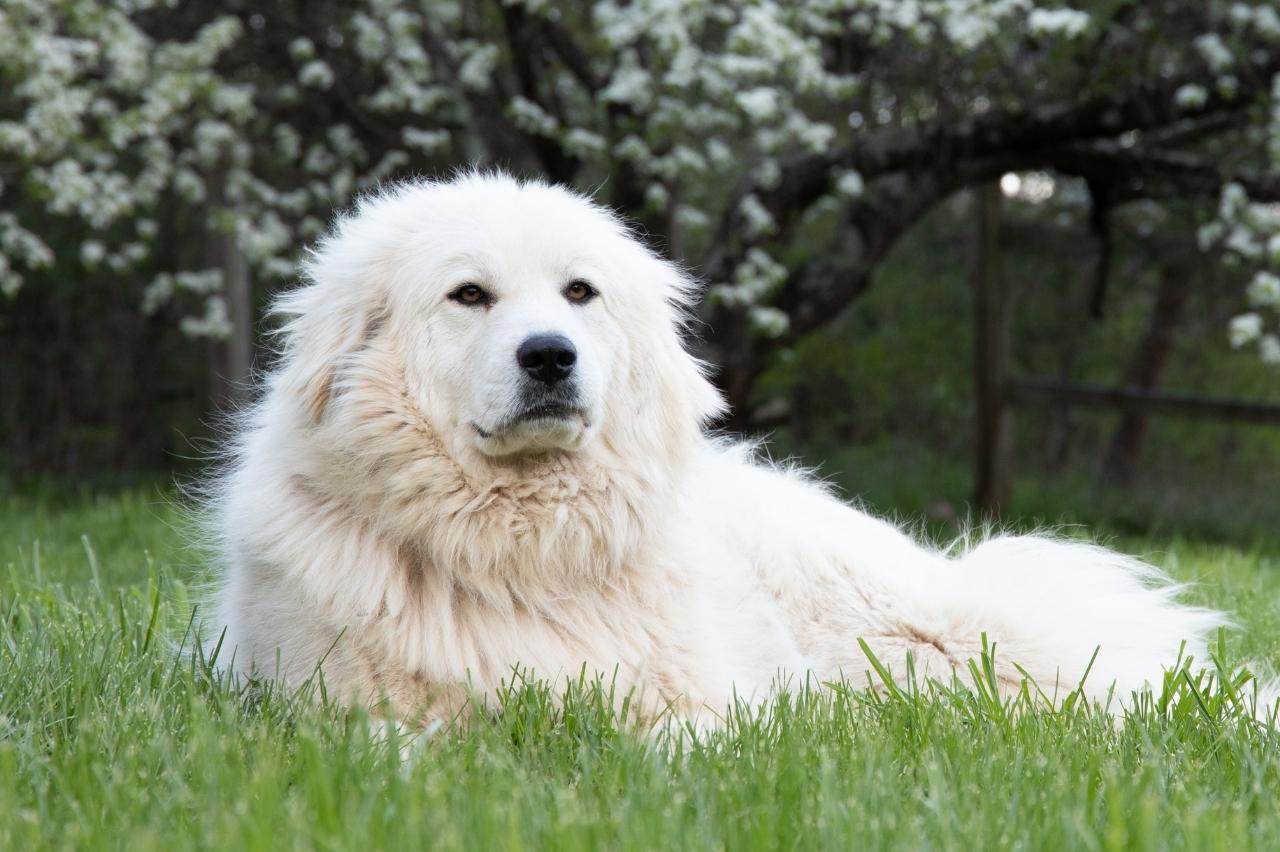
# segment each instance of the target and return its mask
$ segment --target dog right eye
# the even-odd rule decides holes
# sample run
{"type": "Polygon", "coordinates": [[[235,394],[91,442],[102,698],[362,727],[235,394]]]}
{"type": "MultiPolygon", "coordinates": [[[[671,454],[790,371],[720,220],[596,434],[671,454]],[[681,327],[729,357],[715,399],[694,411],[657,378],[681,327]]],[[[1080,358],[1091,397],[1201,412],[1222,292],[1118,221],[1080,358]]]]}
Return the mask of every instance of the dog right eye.
{"type": "Polygon", "coordinates": [[[472,283],[468,283],[461,286],[451,293],[448,298],[465,306],[490,306],[494,300],[488,292],[478,285],[472,283]]]}

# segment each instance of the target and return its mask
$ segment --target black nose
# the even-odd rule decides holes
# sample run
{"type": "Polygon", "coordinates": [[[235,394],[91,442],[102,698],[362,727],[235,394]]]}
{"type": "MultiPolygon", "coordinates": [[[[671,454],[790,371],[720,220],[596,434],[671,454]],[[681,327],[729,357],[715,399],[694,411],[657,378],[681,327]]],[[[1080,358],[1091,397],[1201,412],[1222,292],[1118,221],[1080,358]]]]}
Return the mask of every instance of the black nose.
{"type": "Polygon", "coordinates": [[[553,385],[565,379],[571,374],[577,358],[576,350],[572,342],[563,335],[551,334],[529,336],[518,348],[516,358],[521,368],[534,379],[548,385],[553,385]]]}

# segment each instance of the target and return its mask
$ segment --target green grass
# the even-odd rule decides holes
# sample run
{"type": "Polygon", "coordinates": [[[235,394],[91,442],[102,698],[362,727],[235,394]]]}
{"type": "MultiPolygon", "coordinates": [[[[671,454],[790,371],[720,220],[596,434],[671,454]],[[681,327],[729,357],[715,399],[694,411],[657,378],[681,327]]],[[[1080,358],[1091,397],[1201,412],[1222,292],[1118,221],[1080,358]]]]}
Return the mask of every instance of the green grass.
{"type": "MultiPolygon", "coordinates": [[[[1064,712],[1011,712],[976,688],[933,694],[802,691],[771,706],[769,718],[735,715],[725,731],[702,739],[635,735],[593,689],[572,690],[561,707],[536,685],[513,690],[501,711],[460,730],[446,730],[406,755],[362,715],[276,692],[242,696],[172,652],[191,616],[193,590],[207,578],[178,530],[178,514],[152,491],[113,496],[0,497],[0,849],[153,849],[606,848],[1280,849],[1280,735],[1233,712],[1226,689],[1177,684],[1166,707],[1150,706],[1120,726],[1080,707],[1064,712]]],[[[1226,656],[1280,660],[1280,552],[1268,546],[1208,545],[1167,539],[1120,541],[1125,548],[1151,554],[1179,577],[1197,580],[1196,598],[1235,610],[1245,630],[1226,639],[1226,656]]]]}

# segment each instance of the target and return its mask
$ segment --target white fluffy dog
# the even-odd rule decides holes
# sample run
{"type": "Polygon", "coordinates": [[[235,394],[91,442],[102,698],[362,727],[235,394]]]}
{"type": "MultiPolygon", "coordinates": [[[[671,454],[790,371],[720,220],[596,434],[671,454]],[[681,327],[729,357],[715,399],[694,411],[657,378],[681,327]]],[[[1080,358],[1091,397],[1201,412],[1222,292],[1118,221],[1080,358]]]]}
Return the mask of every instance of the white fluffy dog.
{"type": "Polygon", "coordinates": [[[1221,615],[1177,602],[1177,589],[1153,568],[1096,546],[1032,537],[997,537],[955,556],[926,549],[891,524],[849,507],[809,477],[756,460],[750,449],[709,438],[702,428],[723,404],[682,342],[682,319],[695,287],[677,268],[643,248],[616,217],[570,190],[496,175],[471,175],[447,182],[414,182],[366,199],[324,239],[308,263],[308,283],[279,301],[287,322],[283,355],[242,428],[234,467],[221,482],[217,519],[227,561],[218,614],[236,671],[298,684],[321,669],[330,694],[361,701],[389,700],[393,714],[412,723],[453,711],[467,695],[493,693],[518,667],[548,681],[595,672],[638,695],[645,708],[714,716],[737,696],[764,696],[781,676],[866,683],[870,665],[859,639],[900,678],[912,657],[916,674],[945,679],[979,653],[984,632],[997,647],[997,673],[1005,690],[1017,689],[1024,668],[1047,694],[1075,689],[1098,648],[1084,691],[1096,698],[1156,683],[1183,643],[1198,660],[1221,615]]]}

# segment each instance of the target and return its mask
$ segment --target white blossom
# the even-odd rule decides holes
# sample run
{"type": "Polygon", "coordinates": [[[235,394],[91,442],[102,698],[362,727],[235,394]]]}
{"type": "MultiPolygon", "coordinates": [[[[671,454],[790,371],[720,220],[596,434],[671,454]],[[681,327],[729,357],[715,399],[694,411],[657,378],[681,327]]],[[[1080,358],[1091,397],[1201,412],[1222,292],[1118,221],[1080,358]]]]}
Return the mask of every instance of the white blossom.
{"type": "Polygon", "coordinates": [[[747,194],[740,203],[739,210],[742,215],[747,234],[753,238],[771,233],[776,229],[776,224],[772,215],[764,206],[755,194],[747,194]]]}
{"type": "Polygon", "coordinates": [[[91,267],[96,266],[104,260],[107,254],[106,247],[100,242],[96,240],[87,240],[81,244],[80,253],[80,260],[87,266],[91,267]]]}
{"type": "Polygon", "coordinates": [[[1259,351],[1262,362],[1273,366],[1280,365],[1280,338],[1271,333],[1266,333],[1259,339],[1259,351]]]}
{"type": "Polygon", "coordinates": [[[1230,6],[1229,15],[1232,21],[1239,27],[1250,27],[1266,38],[1273,41],[1280,41],[1280,13],[1271,5],[1264,3],[1256,6],[1243,3],[1235,3],[1230,6]]]}
{"type": "Polygon", "coordinates": [[[1205,62],[1213,72],[1220,73],[1231,67],[1234,63],[1234,56],[1218,33],[1214,32],[1202,34],[1194,39],[1193,44],[1205,62]]]}
{"type": "Polygon", "coordinates": [[[1258,307],[1266,307],[1275,308],[1280,307],[1280,276],[1265,270],[1259,270],[1254,276],[1247,290],[1247,296],[1251,305],[1258,307]]]}
{"type": "Polygon", "coordinates": [[[749,319],[754,330],[765,337],[772,338],[780,337],[786,333],[789,328],[790,322],[788,315],[779,309],[771,306],[752,306],[748,312],[749,319]]]}
{"type": "Polygon", "coordinates": [[[54,253],[46,243],[34,233],[22,226],[15,215],[9,212],[0,212],[0,252],[7,256],[10,260],[17,259],[29,268],[34,269],[47,268],[54,263],[54,253]]]}
{"type": "Polygon", "coordinates": [[[13,270],[8,258],[4,253],[0,251],[0,295],[10,298],[16,295],[24,283],[23,277],[17,272],[13,270]]]}
{"type": "Polygon", "coordinates": [[[627,52],[609,80],[608,85],[598,94],[601,101],[629,104],[641,107],[648,105],[652,87],[652,81],[649,73],[642,68],[635,52],[627,52]]]}
{"type": "Polygon", "coordinates": [[[1229,338],[1231,345],[1235,348],[1240,348],[1257,340],[1262,333],[1263,325],[1263,318],[1258,313],[1245,313],[1232,319],[1229,325],[1229,338]]]}
{"type": "Polygon", "coordinates": [[[571,153],[582,156],[598,155],[604,153],[608,146],[607,140],[602,135],[583,128],[571,128],[564,136],[562,141],[566,149],[571,153]]]}
{"type": "Polygon", "coordinates": [[[188,202],[195,203],[203,201],[205,197],[205,184],[203,178],[193,170],[186,168],[180,168],[176,173],[174,179],[174,187],[178,194],[188,202]]]}
{"type": "Polygon", "coordinates": [[[650,150],[644,141],[638,136],[631,134],[626,137],[614,147],[614,152],[620,159],[636,161],[647,161],[650,157],[650,150]]]}
{"type": "Polygon", "coordinates": [[[292,244],[293,233],[275,213],[269,212],[254,222],[243,218],[239,220],[236,232],[237,242],[249,260],[260,266],[270,261],[292,244]]]}
{"type": "Polygon", "coordinates": [[[1256,233],[1250,228],[1243,224],[1236,224],[1228,229],[1226,237],[1222,242],[1224,248],[1243,258],[1255,259],[1261,256],[1263,248],[1256,233]]]}
{"type": "Polygon", "coordinates": [[[865,183],[861,174],[855,170],[845,170],[837,177],[835,186],[838,193],[843,196],[850,199],[857,199],[865,193],[865,183]]]}
{"type": "Polygon", "coordinates": [[[644,195],[646,205],[654,209],[663,209],[670,203],[670,191],[661,183],[654,182],[646,186],[644,195]]]}
{"type": "Polygon", "coordinates": [[[550,136],[554,134],[558,126],[557,120],[535,102],[521,95],[517,95],[510,101],[510,110],[515,123],[523,130],[530,133],[545,136],[550,136]]]}
{"type": "Polygon", "coordinates": [[[0,121],[0,150],[26,159],[35,155],[38,145],[35,135],[31,129],[21,124],[11,121],[0,121]]]}
{"type": "Polygon", "coordinates": [[[744,307],[758,305],[772,294],[787,280],[787,268],[761,248],[753,247],[747,251],[744,261],[735,270],[733,284],[715,284],[711,289],[711,296],[731,306],[744,307]]]}
{"type": "Polygon", "coordinates": [[[408,147],[416,149],[426,153],[433,153],[447,148],[452,135],[446,130],[426,130],[418,128],[407,127],[402,129],[401,134],[404,144],[408,147]]]}
{"type": "Polygon", "coordinates": [[[1175,103],[1183,110],[1196,110],[1204,106],[1208,98],[1208,92],[1205,87],[1197,84],[1186,84],[1178,88],[1175,94],[1175,103]]]}
{"type": "Polygon", "coordinates": [[[475,45],[471,46],[467,56],[459,68],[458,77],[461,83],[468,88],[475,91],[483,91],[489,88],[493,82],[492,78],[499,59],[499,51],[496,45],[475,45]]]}
{"type": "Polygon", "coordinates": [[[334,73],[328,64],[321,60],[316,59],[308,62],[301,66],[298,72],[298,80],[304,87],[328,90],[333,84],[335,78],[334,73]]]}
{"type": "Polygon", "coordinates": [[[207,269],[205,270],[189,270],[176,273],[172,276],[174,286],[178,289],[193,293],[205,295],[214,293],[220,290],[223,285],[221,271],[216,269],[207,269]]]}
{"type": "Polygon", "coordinates": [[[194,150],[202,163],[211,166],[219,161],[223,152],[236,140],[237,136],[235,129],[225,122],[216,120],[205,120],[199,122],[194,129],[193,134],[194,150]]]}
{"type": "Polygon", "coordinates": [[[976,48],[996,34],[999,30],[999,20],[995,16],[970,13],[966,14],[957,14],[944,18],[944,29],[948,38],[962,49],[971,50],[976,48]]]}
{"type": "Polygon", "coordinates": [[[289,41],[288,50],[291,58],[296,62],[302,63],[315,58],[316,54],[315,46],[311,39],[304,37],[299,37],[289,41]]]}
{"type": "Polygon", "coordinates": [[[678,205],[675,212],[675,218],[678,225],[684,229],[696,231],[706,229],[711,223],[710,217],[703,210],[687,205],[678,205]]]}
{"type": "Polygon", "coordinates": [[[1090,16],[1085,12],[1069,8],[1047,9],[1032,9],[1028,17],[1028,27],[1033,35],[1061,36],[1067,38],[1075,38],[1087,31],[1090,23],[1090,16]]]}
{"type": "Polygon", "coordinates": [[[769,190],[777,188],[781,180],[782,173],[781,166],[775,158],[770,157],[763,160],[755,169],[752,176],[756,185],[762,189],[769,190]]]}
{"type": "Polygon", "coordinates": [[[1248,196],[1243,186],[1235,182],[1229,182],[1223,188],[1220,194],[1220,199],[1218,215],[1221,219],[1229,221],[1235,219],[1241,214],[1248,202],[1248,196]]]}
{"type": "Polygon", "coordinates": [[[277,125],[273,129],[273,134],[276,150],[281,157],[288,161],[296,160],[301,150],[301,138],[298,132],[291,125],[282,123],[277,125]]]}
{"type": "Polygon", "coordinates": [[[705,145],[707,156],[712,165],[718,168],[725,168],[733,164],[735,158],[732,150],[723,140],[716,138],[712,138],[707,141],[705,145]]]}
{"type": "Polygon", "coordinates": [[[201,338],[224,339],[230,336],[233,329],[229,320],[225,300],[219,296],[212,296],[205,301],[205,314],[200,317],[184,317],[180,322],[180,328],[183,333],[192,338],[201,338]]]}
{"type": "Polygon", "coordinates": [[[758,121],[768,120],[776,115],[779,109],[779,92],[773,88],[765,87],[758,87],[738,94],[736,100],[739,106],[752,119],[758,121]]]}

